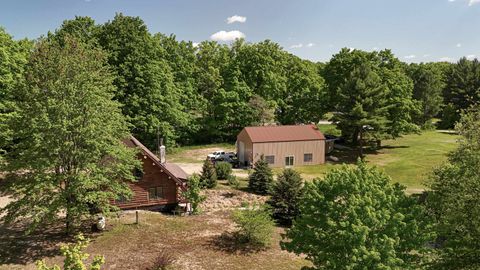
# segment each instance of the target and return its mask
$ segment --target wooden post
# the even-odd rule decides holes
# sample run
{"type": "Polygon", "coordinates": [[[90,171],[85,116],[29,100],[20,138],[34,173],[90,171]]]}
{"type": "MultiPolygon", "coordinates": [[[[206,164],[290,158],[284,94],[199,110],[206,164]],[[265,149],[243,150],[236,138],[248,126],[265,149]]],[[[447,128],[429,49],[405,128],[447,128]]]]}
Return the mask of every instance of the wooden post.
{"type": "Polygon", "coordinates": [[[139,224],[139,216],[138,211],[137,209],[135,213],[136,217],[136,221],[135,224],[139,224]]]}

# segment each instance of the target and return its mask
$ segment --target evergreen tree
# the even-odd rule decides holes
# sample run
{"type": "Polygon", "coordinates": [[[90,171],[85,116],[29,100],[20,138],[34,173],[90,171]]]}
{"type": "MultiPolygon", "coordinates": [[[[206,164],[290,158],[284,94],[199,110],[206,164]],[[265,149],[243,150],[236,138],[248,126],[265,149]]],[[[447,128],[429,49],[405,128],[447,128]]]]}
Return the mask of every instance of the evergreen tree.
{"type": "Polygon", "coordinates": [[[284,224],[291,225],[292,221],[299,215],[299,207],[304,194],[303,181],[299,173],[293,169],[287,168],[278,176],[277,181],[273,185],[271,192],[270,191],[271,197],[267,203],[272,207],[273,213],[273,217],[284,224]]]}
{"type": "Polygon", "coordinates": [[[121,141],[129,136],[125,120],[120,110],[120,104],[112,100],[114,94],[113,77],[107,65],[105,53],[82,43],[74,38],[66,36],[63,42],[40,40],[33,52],[26,70],[26,86],[18,89],[16,115],[8,122],[17,143],[14,149],[8,156],[8,170],[14,179],[6,189],[16,198],[1,211],[5,214],[2,218],[9,224],[19,218],[27,218],[31,223],[30,229],[57,219],[60,213],[66,213],[65,222],[68,233],[85,216],[94,211],[100,211],[106,214],[114,209],[109,202],[121,196],[128,198],[131,194],[127,184],[128,180],[134,180],[132,172],[139,163],[135,157],[135,152],[124,145],[121,141]]]}
{"type": "Polygon", "coordinates": [[[390,184],[391,179],[377,168],[368,168],[365,164],[360,162],[356,167],[344,166],[340,169],[336,169],[327,173],[324,179],[316,179],[305,184],[306,192],[300,207],[300,214],[287,231],[284,240],[281,244],[282,248],[294,253],[306,255],[307,259],[313,263],[312,269],[418,269],[423,249],[430,238],[429,227],[424,211],[415,198],[410,197],[405,194],[405,188],[397,184],[390,184]]]}
{"type": "MultiPolygon", "coordinates": [[[[480,63],[477,59],[471,60],[467,60],[464,56],[446,72],[446,84],[444,90],[444,98],[446,104],[451,104],[455,112],[447,116],[454,116],[454,120],[457,121],[460,119],[460,112],[469,108],[472,106],[478,106],[480,103],[480,63]]],[[[454,121],[452,124],[449,128],[453,127],[454,121]]],[[[446,126],[445,122],[444,126],[446,126]]]]}
{"type": "Polygon", "coordinates": [[[207,158],[204,162],[203,167],[202,165],[202,170],[200,178],[200,183],[201,187],[206,188],[212,188],[216,187],[217,183],[217,176],[216,172],[215,167],[210,159],[207,158]]]}
{"type": "Polygon", "coordinates": [[[256,193],[266,195],[269,191],[273,183],[273,175],[272,170],[269,166],[263,155],[262,155],[258,161],[254,163],[253,173],[249,175],[249,183],[248,185],[249,189],[256,193]]]}

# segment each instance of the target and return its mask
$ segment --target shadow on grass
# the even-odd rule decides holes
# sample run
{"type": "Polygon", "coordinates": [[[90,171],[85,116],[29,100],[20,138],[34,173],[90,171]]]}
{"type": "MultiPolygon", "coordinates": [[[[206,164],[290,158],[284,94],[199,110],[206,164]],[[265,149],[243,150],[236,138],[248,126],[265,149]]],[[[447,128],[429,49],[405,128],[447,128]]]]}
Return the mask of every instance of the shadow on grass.
{"type": "Polygon", "coordinates": [[[25,235],[25,225],[23,224],[6,225],[2,223],[0,226],[0,264],[28,264],[47,257],[52,257],[60,255],[60,244],[73,239],[71,239],[65,235],[64,227],[60,226],[60,224],[45,227],[41,232],[33,232],[29,235],[25,235]]]}
{"type": "Polygon", "coordinates": [[[231,254],[236,254],[243,255],[247,254],[256,253],[265,250],[265,247],[263,247],[246,243],[240,240],[242,238],[235,232],[226,232],[220,235],[215,236],[207,242],[208,247],[212,248],[215,250],[225,252],[231,254]]]}

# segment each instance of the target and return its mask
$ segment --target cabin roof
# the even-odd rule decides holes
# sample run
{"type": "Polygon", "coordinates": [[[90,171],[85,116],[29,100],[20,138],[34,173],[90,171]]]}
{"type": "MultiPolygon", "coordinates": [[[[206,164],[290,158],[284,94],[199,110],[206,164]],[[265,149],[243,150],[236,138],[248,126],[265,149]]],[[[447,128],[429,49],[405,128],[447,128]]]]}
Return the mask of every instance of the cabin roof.
{"type": "Polygon", "coordinates": [[[146,155],[157,165],[162,169],[171,177],[177,182],[183,186],[183,182],[187,180],[188,176],[186,172],[176,164],[172,163],[161,163],[159,158],[145,146],[133,136],[129,136],[131,137],[125,142],[127,146],[134,147],[138,147],[142,151],[144,155],[146,155]]]}

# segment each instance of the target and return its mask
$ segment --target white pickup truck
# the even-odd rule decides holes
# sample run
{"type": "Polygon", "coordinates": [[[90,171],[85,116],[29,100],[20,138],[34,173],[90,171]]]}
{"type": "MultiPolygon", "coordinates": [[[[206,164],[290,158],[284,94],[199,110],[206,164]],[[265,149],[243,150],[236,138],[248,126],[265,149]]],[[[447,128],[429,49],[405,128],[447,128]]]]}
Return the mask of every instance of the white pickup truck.
{"type": "Polygon", "coordinates": [[[227,153],[223,150],[217,150],[219,151],[215,151],[212,153],[207,155],[208,158],[212,160],[214,160],[218,159],[226,154],[227,153]]]}

